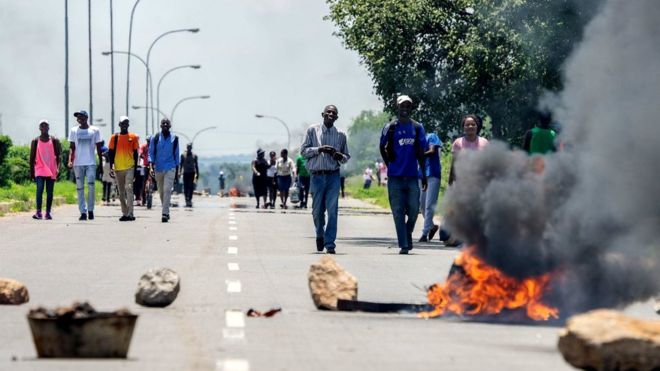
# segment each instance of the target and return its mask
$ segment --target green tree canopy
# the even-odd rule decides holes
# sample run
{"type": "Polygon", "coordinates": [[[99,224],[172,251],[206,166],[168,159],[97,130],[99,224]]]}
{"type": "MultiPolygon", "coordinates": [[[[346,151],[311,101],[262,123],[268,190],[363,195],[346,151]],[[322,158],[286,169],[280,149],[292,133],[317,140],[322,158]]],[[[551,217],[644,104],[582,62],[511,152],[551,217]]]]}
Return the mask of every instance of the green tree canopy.
{"type": "Polygon", "coordinates": [[[519,138],[535,121],[534,114],[540,96],[547,91],[557,91],[562,88],[561,67],[564,61],[581,37],[583,27],[595,12],[600,0],[420,0],[326,0],[330,8],[329,18],[338,28],[337,33],[347,48],[357,51],[373,79],[376,92],[385,102],[385,109],[393,113],[395,96],[401,93],[409,94],[417,104],[416,118],[445,137],[449,133],[458,129],[461,115],[475,113],[492,118],[492,132],[495,137],[507,140],[519,138]]]}
{"type": "Polygon", "coordinates": [[[351,159],[348,163],[346,171],[350,173],[361,172],[368,165],[373,167],[376,160],[381,158],[379,150],[379,143],[381,131],[384,125],[391,120],[391,115],[387,113],[377,113],[370,111],[362,111],[353,121],[351,125],[348,129],[348,143],[351,159]]]}

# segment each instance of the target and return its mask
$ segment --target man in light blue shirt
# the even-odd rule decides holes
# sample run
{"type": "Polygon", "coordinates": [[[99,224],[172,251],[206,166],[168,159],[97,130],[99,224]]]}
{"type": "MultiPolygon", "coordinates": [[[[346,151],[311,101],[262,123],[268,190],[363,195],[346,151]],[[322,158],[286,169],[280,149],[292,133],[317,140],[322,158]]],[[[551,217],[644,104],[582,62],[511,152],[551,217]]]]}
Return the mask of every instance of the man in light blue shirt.
{"type": "Polygon", "coordinates": [[[422,191],[420,197],[420,209],[424,218],[424,224],[421,239],[420,237],[419,242],[429,242],[439,230],[439,226],[434,224],[433,219],[439,194],[441,175],[441,168],[440,155],[442,144],[436,133],[430,133],[426,135],[427,143],[427,147],[425,151],[425,167],[420,169],[420,180],[424,171],[427,178],[427,189],[422,191]]]}
{"type": "Polygon", "coordinates": [[[162,206],[162,217],[161,221],[164,223],[168,222],[170,218],[169,208],[171,195],[174,183],[174,180],[178,178],[179,158],[179,150],[178,137],[172,134],[170,130],[171,126],[170,120],[165,118],[160,122],[161,132],[154,135],[150,142],[149,149],[149,159],[152,172],[155,172],[155,176],[162,206]]]}

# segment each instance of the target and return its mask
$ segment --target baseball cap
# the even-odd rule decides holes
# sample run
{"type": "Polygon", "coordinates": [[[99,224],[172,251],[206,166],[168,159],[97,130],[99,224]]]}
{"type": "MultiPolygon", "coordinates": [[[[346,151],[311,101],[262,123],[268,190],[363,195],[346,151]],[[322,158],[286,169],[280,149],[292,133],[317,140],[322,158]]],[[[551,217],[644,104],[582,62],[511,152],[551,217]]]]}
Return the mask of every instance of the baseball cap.
{"type": "Polygon", "coordinates": [[[396,104],[397,102],[397,106],[402,104],[402,103],[407,101],[411,103],[413,103],[412,99],[409,96],[405,95],[399,95],[401,96],[397,97],[396,104]]]}
{"type": "Polygon", "coordinates": [[[88,113],[84,110],[80,110],[80,111],[73,113],[74,117],[82,116],[87,117],[89,117],[88,113]]]}
{"type": "Polygon", "coordinates": [[[119,123],[126,121],[129,121],[129,118],[126,116],[120,116],[119,121],[119,123]]]}
{"type": "Polygon", "coordinates": [[[49,124],[49,121],[46,119],[41,119],[40,121],[39,119],[39,124],[44,123],[49,124]]]}

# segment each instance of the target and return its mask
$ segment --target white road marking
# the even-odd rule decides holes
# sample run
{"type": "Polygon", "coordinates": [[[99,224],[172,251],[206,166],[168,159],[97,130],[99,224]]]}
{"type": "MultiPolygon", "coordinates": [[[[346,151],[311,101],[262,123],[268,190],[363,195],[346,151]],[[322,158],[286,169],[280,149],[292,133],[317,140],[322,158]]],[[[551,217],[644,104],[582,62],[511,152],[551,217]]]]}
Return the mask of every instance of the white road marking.
{"type": "Polygon", "coordinates": [[[234,310],[225,310],[226,323],[226,327],[231,328],[245,328],[245,319],[244,315],[242,311],[234,310]]]}
{"type": "Polygon", "coordinates": [[[228,224],[232,225],[236,225],[238,223],[234,220],[229,220],[228,224]]]}
{"type": "Polygon", "coordinates": [[[236,215],[232,212],[231,212],[229,213],[228,214],[229,217],[233,217],[236,215]]]}
{"type": "Polygon", "coordinates": [[[234,235],[230,235],[229,238],[229,240],[235,241],[238,240],[238,236],[234,235]]]}
{"type": "Polygon", "coordinates": [[[237,263],[229,262],[228,264],[227,262],[228,270],[231,271],[236,271],[240,270],[239,264],[237,263]]]}
{"type": "Polygon", "coordinates": [[[228,247],[227,250],[227,254],[230,255],[237,255],[238,253],[238,248],[236,247],[228,247]]]}
{"type": "Polygon", "coordinates": [[[230,293],[240,293],[242,290],[242,286],[240,281],[238,280],[226,280],[227,292],[230,293]]]}
{"type": "Polygon", "coordinates": [[[234,226],[228,228],[230,229],[228,230],[232,231],[236,231],[239,229],[236,227],[232,227],[234,226]]]}
{"type": "Polygon", "coordinates": [[[226,340],[244,340],[245,338],[245,333],[244,329],[240,328],[223,328],[223,338],[226,340]]]}
{"type": "Polygon", "coordinates": [[[221,360],[216,362],[216,370],[221,371],[249,371],[250,369],[249,362],[244,359],[227,359],[221,360]]]}

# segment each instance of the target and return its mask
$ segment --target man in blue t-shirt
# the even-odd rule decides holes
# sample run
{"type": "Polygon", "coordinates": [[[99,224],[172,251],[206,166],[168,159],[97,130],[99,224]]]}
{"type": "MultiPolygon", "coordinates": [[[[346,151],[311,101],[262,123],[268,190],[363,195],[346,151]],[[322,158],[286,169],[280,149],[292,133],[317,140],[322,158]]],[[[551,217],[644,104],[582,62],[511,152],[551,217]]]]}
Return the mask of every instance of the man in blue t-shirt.
{"type": "Polygon", "coordinates": [[[429,133],[426,137],[428,147],[425,152],[426,159],[424,169],[420,168],[420,180],[422,177],[422,171],[426,176],[428,185],[426,191],[421,191],[420,202],[420,208],[424,217],[424,224],[421,239],[420,237],[419,242],[430,242],[439,229],[439,226],[434,224],[433,219],[437,202],[440,187],[441,173],[440,153],[442,145],[441,141],[436,133],[429,133]]]}
{"type": "MultiPolygon", "coordinates": [[[[407,254],[413,248],[412,235],[418,214],[420,197],[420,186],[418,182],[418,166],[423,168],[425,163],[426,136],[422,125],[411,119],[412,105],[412,99],[404,94],[397,98],[398,119],[387,124],[382,131],[380,141],[380,152],[387,166],[388,184],[388,196],[396,230],[400,254],[407,254]]],[[[426,192],[427,184],[427,179],[425,171],[421,176],[421,189],[426,192]]]]}

